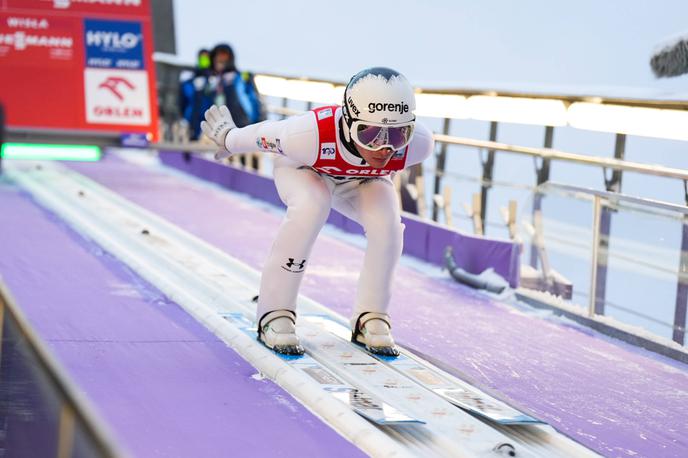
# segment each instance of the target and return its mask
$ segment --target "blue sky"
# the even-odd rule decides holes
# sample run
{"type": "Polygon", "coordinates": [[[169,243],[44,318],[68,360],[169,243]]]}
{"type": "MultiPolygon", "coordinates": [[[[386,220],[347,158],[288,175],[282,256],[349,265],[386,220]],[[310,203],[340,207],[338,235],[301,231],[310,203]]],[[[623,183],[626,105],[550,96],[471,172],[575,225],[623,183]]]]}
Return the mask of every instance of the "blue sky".
{"type": "Polygon", "coordinates": [[[241,69],[346,80],[361,67],[384,65],[400,69],[415,85],[467,86],[574,87],[623,88],[632,87],[657,92],[688,92],[688,76],[661,80],[654,79],[648,64],[649,57],[657,43],[668,37],[688,30],[688,3],[684,0],[579,0],[566,2],[551,0],[498,0],[372,1],[258,0],[253,2],[212,0],[175,1],[178,56],[192,61],[198,48],[224,41],[233,44],[241,69]]]}

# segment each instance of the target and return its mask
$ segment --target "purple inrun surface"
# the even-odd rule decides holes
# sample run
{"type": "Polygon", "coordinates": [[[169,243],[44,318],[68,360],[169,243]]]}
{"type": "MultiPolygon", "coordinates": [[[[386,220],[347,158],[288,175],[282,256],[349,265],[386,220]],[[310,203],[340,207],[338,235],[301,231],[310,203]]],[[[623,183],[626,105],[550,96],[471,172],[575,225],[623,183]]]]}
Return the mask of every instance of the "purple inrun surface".
{"type": "MultiPolygon", "coordinates": [[[[400,265],[395,278],[392,310],[395,338],[407,348],[431,357],[445,367],[483,387],[493,390],[507,401],[530,412],[576,440],[606,456],[688,457],[688,371],[685,365],[556,319],[546,320],[492,300],[449,279],[434,278],[400,265]]],[[[231,193],[215,192],[190,180],[184,180],[160,170],[144,169],[110,158],[102,163],[74,165],[75,169],[258,269],[262,266],[281,220],[280,216],[259,208],[244,197],[235,197],[231,193]]],[[[303,293],[346,316],[350,312],[363,255],[362,250],[322,234],[316,243],[302,289],[303,293]]]]}
{"type": "MultiPolygon", "coordinates": [[[[51,214],[40,208],[25,195],[6,185],[0,184],[0,274],[27,317],[75,382],[87,395],[126,449],[138,457],[303,456],[363,456],[362,452],[335,432],[272,382],[253,378],[257,371],[183,310],[95,244],[84,239],[51,214]]],[[[144,195],[149,187],[162,189],[149,182],[134,192],[144,195]]]]}

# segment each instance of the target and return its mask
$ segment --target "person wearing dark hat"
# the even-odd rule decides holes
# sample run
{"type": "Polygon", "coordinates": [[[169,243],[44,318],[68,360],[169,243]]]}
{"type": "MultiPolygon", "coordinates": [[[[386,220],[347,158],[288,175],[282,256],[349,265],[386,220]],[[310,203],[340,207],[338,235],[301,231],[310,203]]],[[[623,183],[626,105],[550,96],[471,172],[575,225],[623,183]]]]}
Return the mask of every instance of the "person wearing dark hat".
{"type": "Polygon", "coordinates": [[[215,46],[210,52],[210,62],[215,73],[220,74],[227,72],[236,71],[234,52],[230,45],[223,43],[215,46]]]}
{"type": "Polygon", "coordinates": [[[200,124],[204,112],[213,105],[227,105],[237,125],[243,127],[264,120],[265,114],[262,102],[254,80],[253,74],[249,72],[238,72],[235,63],[235,55],[231,46],[225,43],[221,43],[212,48],[207,54],[208,58],[203,58],[203,50],[199,51],[199,59],[195,74],[192,78],[182,83],[181,90],[180,105],[183,117],[189,123],[190,137],[193,141],[199,138],[201,133],[200,124]]]}
{"type": "Polygon", "coordinates": [[[178,103],[180,112],[188,130],[190,139],[194,140],[198,139],[200,132],[201,113],[208,108],[203,106],[202,101],[204,94],[204,89],[207,85],[207,79],[211,72],[211,68],[210,50],[203,48],[198,51],[196,65],[192,73],[189,71],[182,73],[180,82],[178,103]]]}
{"type": "Polygon", "coordinates": [[[231,47],[224,42],[215,46],[210,52],[210,56],[213,74],[217,79],[210,78],[211,85],[215,92],[214,105],[227,105],[237,126],[241,127],[261,121],[265,119],[263,108],[254,80],[253,75],[249,72],[238,72],[235,62],[235,55],[231,47]]]}

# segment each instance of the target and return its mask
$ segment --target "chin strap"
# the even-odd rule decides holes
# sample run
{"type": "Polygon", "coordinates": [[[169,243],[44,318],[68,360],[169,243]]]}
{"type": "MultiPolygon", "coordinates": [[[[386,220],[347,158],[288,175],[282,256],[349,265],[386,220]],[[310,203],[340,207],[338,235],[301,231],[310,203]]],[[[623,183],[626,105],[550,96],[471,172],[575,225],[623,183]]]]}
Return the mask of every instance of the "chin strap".
{"type": "Polygon", "coordinates": [[[346,128],[344,125],[346,121],[344,119],[345,115],[344,113],[340,119],[339,126],[340,139],[343,145],[350,153],[359,158],[363,159],[356,149],[350,134],[348,123],[347,122],[346,128]]]}

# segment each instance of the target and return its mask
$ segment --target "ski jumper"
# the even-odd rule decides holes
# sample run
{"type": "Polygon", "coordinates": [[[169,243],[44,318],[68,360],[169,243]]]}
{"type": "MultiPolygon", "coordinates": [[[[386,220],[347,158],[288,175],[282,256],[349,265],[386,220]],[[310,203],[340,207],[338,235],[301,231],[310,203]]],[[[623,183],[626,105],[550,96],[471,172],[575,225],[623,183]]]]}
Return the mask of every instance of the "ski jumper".
{"type": "Polygon", "coordinates": [[[280,121],[268,121],[231,130],[225,140],[226,149],[234,154],[260,151],[276,153],[274,175],[276,187],[280,197],[287,207],[286,215],[278,231],[262,273],[256,319],[271,311],[282,309],[295,311],[298,292],[309,258],[312,247],[332,208],[362,225],[368,240],[352,316],[356,319],[363,312],[387,313],[391,298],[393,274],[402,251],[404,226],[401,222],[398,200],[390,175],[395,172],[421,162],[431,154],[433,147],[432,133],[417,121],[413,138],[408,146],[396,152],[383,169],[375,169],[345,148],[340,137],[341,107],[328,106],[280,121]]]}

